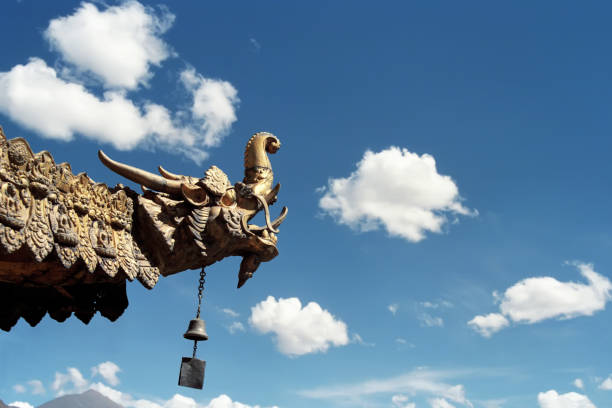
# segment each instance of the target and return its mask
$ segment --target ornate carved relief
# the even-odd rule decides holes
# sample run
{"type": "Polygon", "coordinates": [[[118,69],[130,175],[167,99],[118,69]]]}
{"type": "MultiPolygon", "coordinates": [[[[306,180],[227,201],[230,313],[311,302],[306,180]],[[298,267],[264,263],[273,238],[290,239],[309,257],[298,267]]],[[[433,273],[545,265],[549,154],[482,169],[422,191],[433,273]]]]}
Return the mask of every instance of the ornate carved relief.
{"type": "Polygon", "coordinates": [[[286,207],[275,221],[270,220],[268,206],[275,203],[280,184],[273,188],[273,173],[267,154],[276,152],[280,146],[278,138],[263,131],[250,138],[245,153],[245,179],[233,186],[224,172],[212,165],[201,178],[173,174],[160,167],[160,176],[114,161],[99,151],[100,160],[112,170],[141,185],[145,193],[140,195],[120,185],[112,189],[101,183],[96,183],[84,173],[74,175],[68,163],[57,164],[47,151],[34,154],[26,141],[19,138],[7,141],[0,127],[0,329],[9,330],[21,316],[34,326],[47,313],[60,322],[73,313],[87,323],[97,310],[110,319],[116,319],[127,306],[124,281],[138,279],[146,288],[153,288],[161,276],[207,266],[229,256],[243,256],[239,274],[239,287],[251,277],[261,262],[269,261],[278,255],[276,230],[287,215],[286,207]],[[266,226],[247,224],[261,209],[265,212],[266,226]],[[14,312],[3,308],[6,302],[21,302],[22,308],[14,312]]]}

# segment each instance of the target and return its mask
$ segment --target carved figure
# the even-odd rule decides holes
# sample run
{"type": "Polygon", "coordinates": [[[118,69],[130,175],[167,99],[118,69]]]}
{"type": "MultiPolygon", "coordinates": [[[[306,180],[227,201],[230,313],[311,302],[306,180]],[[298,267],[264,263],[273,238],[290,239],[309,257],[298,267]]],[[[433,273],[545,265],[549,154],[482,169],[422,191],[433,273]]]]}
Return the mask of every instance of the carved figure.
{"type": "Polygon", "coordinates": [[[56,164],[48,152],[33,153],[25,139],[7,140],[0,127],[0,329],[9,331],[22,316],[33,327],[48,313],[53,319],[62,322],[73,314],[87,324],[97,311],[111,320],[117,319],[128,305],[124,281],[138,279],[146,288],[153,288],[161,275],[167,276],[189,269],[205,267],[229,256],[243,257],[238,274],[238,288],[251,278],[261,262],[269,261],[278,255],[277,238],[278,228],[287,215],[287,207],[283,208],[278,218],[271,221],[269,207],[276,201],[280,183],[273,188],[273,172],[267,155],[280,149],[279,139],[267,132],[256,133],[248,141],[245,152],[245,176],[242,182],[231,184],[226,174],[214,165],[200,178],[174,174],[160,167],[158,175],[112,160],[102,152],[98,152],[101,162],[113,171],[142,186],[143,195],[121,185],[111,188],[93,181],[84,173],[73,175],[69,163],[56,164]],[[265,215],[265,226],[250,225],[249,221],[262,209],[265,215]]]}

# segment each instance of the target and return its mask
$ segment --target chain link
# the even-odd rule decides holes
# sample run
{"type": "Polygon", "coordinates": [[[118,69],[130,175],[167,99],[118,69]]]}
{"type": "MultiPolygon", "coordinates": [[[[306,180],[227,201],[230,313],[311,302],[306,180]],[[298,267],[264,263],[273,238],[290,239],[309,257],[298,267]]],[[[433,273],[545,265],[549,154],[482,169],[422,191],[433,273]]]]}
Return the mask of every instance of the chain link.
{"type": "Polygon", "coordinates": [[[197,346],[197,342],[198,344],[197,340],[194,340],[193,353],[192,358],[196,359],[197,346]]]}
{"type": "Polygon", "coordinates": [[[206,273],[204,268],[201,269],[198,290],[198,303],[197,314],[196,318],[200,318],[200,313],[203,294],[205,281],[206,273]]]}
{"type": "MultiPolygon", "coordinates": [[[[201,306],[203,295],[205,281],[206,273],[204,268],[201,269],[198,290],[198,303],[196,319],[200,317],[201,306]]],[[[197,346],[198,341],[196,340],[194,341],[193,352],[193,358],[196,358],[197,346]]]]}

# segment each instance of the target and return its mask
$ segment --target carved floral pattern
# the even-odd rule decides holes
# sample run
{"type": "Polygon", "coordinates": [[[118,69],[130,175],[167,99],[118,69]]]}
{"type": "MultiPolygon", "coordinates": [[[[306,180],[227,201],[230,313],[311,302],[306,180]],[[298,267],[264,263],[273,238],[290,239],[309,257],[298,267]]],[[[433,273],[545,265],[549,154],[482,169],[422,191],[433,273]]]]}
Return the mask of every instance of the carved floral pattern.
{"type": "Polygon", "coordinates": [[[154,287],[159,275],[159,270],[153,266],[137,247],[131,236],[133,203],[123,189],[110,190],[105,184],[95,183],[84,173],[73,175],[69,164],[64,163],[57,165],[51,155],[45,151],[34,154],[26,141],[20,138],[7,140],[0,127],[0,251],[7,255],[16,253],[26,247],[32,261],[37,263],[48,262],[58,259],[65,269],[76,268],[90,274],[101,273],[113,279],[120,271],[129,281],[138,277],[149,288],[154,287]]]}

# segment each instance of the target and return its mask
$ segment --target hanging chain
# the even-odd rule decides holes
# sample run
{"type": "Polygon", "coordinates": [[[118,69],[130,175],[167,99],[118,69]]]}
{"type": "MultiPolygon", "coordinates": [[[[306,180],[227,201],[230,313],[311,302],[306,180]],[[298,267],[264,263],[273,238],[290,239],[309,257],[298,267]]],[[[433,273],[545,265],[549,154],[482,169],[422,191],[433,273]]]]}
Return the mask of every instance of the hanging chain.
{"type": "MultiPolygon", "coordinates": [[[[206,273],[204,268],[201,269],[198,290],[198,302],[197,313],[196,317],[198,320],[200,316],[201,306],[203,295],[205,281],[206,273]]],[[[194,341],[193,352],[193,358],[196,358],[197,346],[197,340],[194,341]]]]}
{"type": "Polygon", "coordinates": [[[193,353],[192,358],[196,359],[197,345],[197,340],[194,340],[193,353]]]}
{"type": "Polygon", "coordinates": [[[198,303],[197,314],[196,318],[200,318],[200,313],[203,294],[205,281],[206,273],[204,269],[204,268],[201,269],[198,290],[198,303]]]}

